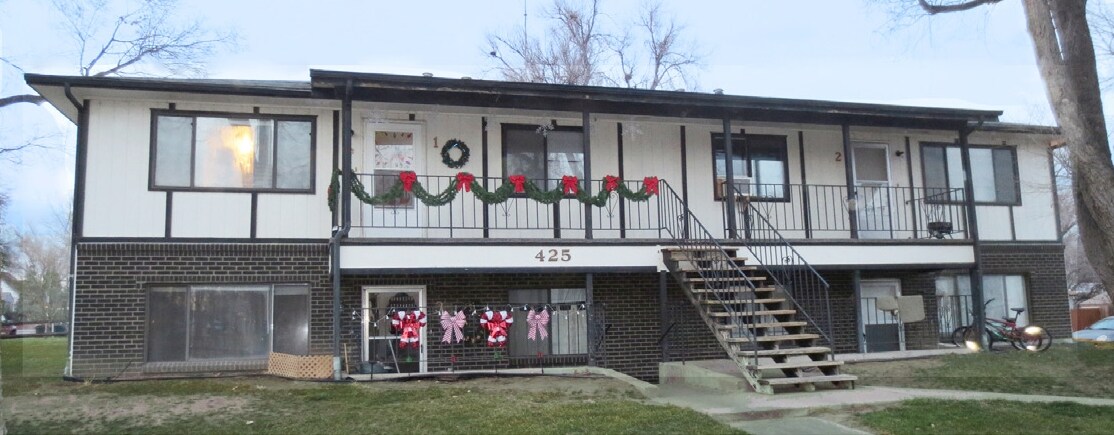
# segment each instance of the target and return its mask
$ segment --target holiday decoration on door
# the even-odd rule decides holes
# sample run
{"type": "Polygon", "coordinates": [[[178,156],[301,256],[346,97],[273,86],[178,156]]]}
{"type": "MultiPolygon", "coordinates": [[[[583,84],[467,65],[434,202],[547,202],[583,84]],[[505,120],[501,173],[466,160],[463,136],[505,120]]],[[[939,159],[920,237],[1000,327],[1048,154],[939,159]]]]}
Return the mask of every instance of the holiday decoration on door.
{"type": "Polygon", "coordinates": [[[514,319],[509,312],[504,310],[498,311],[487,310],[480,315],[480,324],[484,329],[488,331],[488,347],[506,347],[508,336],[508,330],[514,319]]]}
{"type": "Polygon", "coordinates": [[[462,311],[458,311],[454,314],[451,314],[447,311],[442,311],[440,318],[442,327],[444,331],[442,342],[447,344],[451,344],[455,338],[455,343],[459,343],[464,340],[463,328],[466,324],[466,319],[465,315],[462,311]]]}
{"type": "Polygon", "coordinates": [[[545,340],[548,336],[547,328],[550,318],[547,308],[540,311],[532,310],[528,312],[527,317],[528,331],[527,338],[532,341],[545,340]]]}
{"type": "MultiPolygon", "coordinates": [[[[574,199],[586,204],[602,208],[607,205],[612,193],[623,199],[635,202],[644,202],[659,193],[659,179],[655,177],[645,177],[639,190],[633,191],[616,176],[605,176],[603,188],[595,194],[590,194],[579,186],[582,181],[575,176],[567,175],[562,177],[558,186],[551,190],[544,190],[521,174],[509,175],[502,184],[492,190],[485,188],[484,183],[469,172],[461,172],[451,179],[445,189],[436,193],[427,191],[413,171],[399,172],[399,181],[388,190],[377,195],[369,194],[357,177],[349,177],[353,195],[362,202],[372,205],[392,204],[409,194],[427,206],[442,206],[451,202],[462,192],[469,192],[485,204],[499,204],[518,194],[545,204],[553,204],[565,199],[574,199]]],[[[340,170],[334,172],[328,192],[328,206],[335,211],[340,184],[340,170]]]]}
{"type": "Polygon", "coordinates": [[[427,322],[425,313],[419,310],[407,310],[405,311],[396,311],[390,315],[392,325],[392,329],[399,331],[400,337],[399,348],[404,349],[409,347],[420,348],[420,328],[425,326],[427,322]]]}

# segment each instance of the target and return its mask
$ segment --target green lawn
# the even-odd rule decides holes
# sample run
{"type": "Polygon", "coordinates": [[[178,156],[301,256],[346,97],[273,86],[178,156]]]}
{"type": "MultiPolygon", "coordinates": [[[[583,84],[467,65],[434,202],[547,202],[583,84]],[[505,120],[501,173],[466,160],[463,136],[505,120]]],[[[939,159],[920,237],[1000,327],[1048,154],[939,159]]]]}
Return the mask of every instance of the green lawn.
{"type": "Polygon", "coordinates": [[[1096,407],[1063,402],[1051,403],[1030,403],[999,401],[955,401],[916,399],[897,406],[861,415],[859,421],[876,432],[887,434],[1110,434],[1114,425],[1114,407],[1096,407]]]}
{"type": "Polygon", "coordinates": [[[65,431],[87,433],[316,433],[328,432],[375,433],[463,433],[484,432],[523,433],[738,433],[694,410],[647,404],[627,385],[608,379],[515,378],[483,378],[470,381],[338,384],[285,381],[267,377],[196,380],[121,382],[106,385],[63,382],[60,378],[65,359],[65,339],[24,339],[0,341],[5,419],[10,433],[56,433],[65,431]]]}
{"type": "Polygon", "coordinates": [[[1114,349],[1100,349],[1079,345],[1057,345],[1044,352],[998,351],[916,360],[847,364],[843,371],[860,376],[860,385],[876,385],[923,388],[951,389],[1009,393],[1114,398],[1114,384],[1110,378],[1114,364],[1114,349]]]}

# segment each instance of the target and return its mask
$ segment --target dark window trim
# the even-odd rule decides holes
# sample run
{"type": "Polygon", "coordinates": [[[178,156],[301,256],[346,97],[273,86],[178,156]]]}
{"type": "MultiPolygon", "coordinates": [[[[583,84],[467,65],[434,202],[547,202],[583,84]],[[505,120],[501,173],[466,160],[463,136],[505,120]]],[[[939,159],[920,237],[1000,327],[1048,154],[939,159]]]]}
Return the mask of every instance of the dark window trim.
{"type": "Polygon", "coordinates": [[[224,361],[239,361],[256,360],[260,358],[230,358],[190,359],[188,354],[189,340],[188,332],[190,317],[188,306],[185,312],[187,332],[185,360],[179,361],[150,361],[150,355],[151,288],[185,288],[187,293],[187,304],[189,303],[188,296],[192,287],[203,286],[222,286],[231,287],[254,286],[269,286],[268,312],[269,316],[267,329],[270,339],[268,343],[268,353],[273,353],[274,343],[274,314],[273,310],[275,290],[275,286],[286,285],[302,285],[306,287],[309,300],[306,307],[311,331],[307,348],[312,349],[312,306],[313,284],[306,281],[234,282],[193,282],[189,283],[161,282],[149,282],[143,284],[144,296],[143,351],[143,363],[148,364],[165,364],[217,362],[224,361]]]}
{"type": "MultiPolygon", "coordinates": [[[[572,289],[585,290],[585,300],[578,302],[587,305],[587,289],[576,287],[553,287],[539,288],[535,287],[531,288],[524,287],[522,288],[513,288],[507,289],[507,295],[509,301],[511,292],[518,291],[545,291],[546,302],[540,303],[552,306],[571,305],[575,305],[578,303],[556,303],[552,302],[553,289],[572,289]]],[[[561,358],[578,357],[587,357],[588,353],[576,353],[554,354],[553,347],[555,341],[552,336],[554,332],[550,330],[551,337],[548,341],[549,353],[543,357],[561,358]]],[[[537,360],[536,356],[511,355],[508,351],[508,358],[521,360],[526,359],[532,359],[537,360]]],[[[587,329],[584,330],[585,338],[585,343],[590,346],[587,329]]],[[[551,316],[555,315],[551,311],[551,316]]]]}
{"type": "MultiPolygon", "coordinates": [[[[503,178],[514,175],[507,172],[507,131],[512,130],[522,130],[535,132],[541,125],[512,123],[500,123],[501,135],[500,139],[502,163],[501,162],[503,178]]],[[[548,157],[548,137],[542,134],[543,142],[543,170],[547,179],[549,174],[548,157]]],[[[573,131],[581,133],[583,146],[583,126],[555,126],[550,130],[557,131],[573,131]]],[[[586,165],[591,156],[582,150],[584,157],[584,162],[586,165]]],[[[579,180],[585,184],[590,180],[579,180]]],[[[546,186],[539,186],[541,188],[545,190],[546,186]]]]}
{"type": "MultiPolygon", "coordinates": [[[[971,149],[1006,149],[1010,151],[1013,159],[1013,163],[1014,186],[1016,194],[1016,201],[973,201],[976,206],[1023,206],[1019,169],[1020,163],[1018,159],[1017,147],[1010,145],[999,145],[971,144],[967,146],[971,149]]],[[[946,183],[950,180],[950,176],[947,158],[947,147],[959,148],[959,145],[954,143],[923,141],[919,143],[920,147],[920,161],[922,176],[922,186],[926,189],[928,189],[926,177],[927,173],[925,165],[924,150],[927,147],[935,147],[944,149],[944,178],[946,183]]],[[[953,201],[949,200],[941,201],[929,201],[926,199],[927,202],[933,204],[963,204],[963,201],[953,201]]],[[[953,189],[957,187],[949,186],[948,189],[953,189]]]]}
{"type": "MultiPolygon", "coordinates": [[[[781,197],[763,196],[752,196],[749,201],[756,202],[764,202],[787,203],[792,202],[792,197],[789,168],[788,135],[762,134],[736,134],[732,133],[733,151],[738,153],[741,148],[736,148],[736,143],[742,144],[742,156],[746,165],[745,169],[748,177],[754,178],[751,172],[749,146],[745,140],[749,137],[757,137],[780,138],[782,142],[781,154],[783,170],[785,174],[785,181],[783,189],[785,195],[781,197]]],[[[716,164],[716,150],[723,149],[723,142],[724,134],[720,132],[711,132],[711,154],[713,186],[713,200],[722,203],[723,197],[718,192],[715,185],[717,181],[716,164]]],[[[725,158],[729,158],[725,153],[725,158]]]]}
{"type": "MultiPolygon", "coordinates": [[[[248,193],[306,194],[312,195],[316,193],[317,125],[318,115],[298,115],[255,113],[209,111],[193,111],[173,110],[153,108],[151,111],[148,180],[148,190],[164,192],[203,192],[248,193]],[[277,121],[294,121],[309,122],[311,127],[310,134],[309,189],[266,188],[195,187],[196,127],[197,117],[205,117],[235,119],[251,119],[277,121]],[[157,134],[158,120],[159,116],[170,116],[194,119],[191,130],[190,175],[190,187],[174,186],[159,186],[155,184],[155,176],[157,157],[157,134]]],[[[273,148],[274,166],[272,173],[272,185],[277,185],[277,150],[273,148]]],[[[277,127],[272,138],[272,147],[277,148],[277,127]]]]}

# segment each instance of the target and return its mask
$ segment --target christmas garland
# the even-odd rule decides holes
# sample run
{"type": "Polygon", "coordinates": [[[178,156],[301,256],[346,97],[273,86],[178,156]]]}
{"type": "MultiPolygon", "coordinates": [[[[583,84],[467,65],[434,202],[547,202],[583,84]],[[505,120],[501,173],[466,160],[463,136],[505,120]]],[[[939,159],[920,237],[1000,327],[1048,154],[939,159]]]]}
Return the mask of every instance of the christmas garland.
{"type": "MultiPolygon", "coordinates": [[[[659,181],[657,177],[645,177],[641,188],[636,191],[631,190],[617,177],[609,175],[604,177],[604,189],[593,195],[579,189],[579,179],[574,176],[563,176],[559,188],[551,190],[543,190],[522,175],[511,175],[499,186],[491,190],[486,189],[471,173],[459,172],[442,192],[430,192],[418,181],[416,173],[409,171],[399,173],[399,182],[389,190],[378,195],[370,195],[360,181],[354,176],[351,180],[351,191],[362,202],[372,205],[394,203],[408,193],[412,195],[427,206],[442,206],[454,200],[461,191],[470,192],[484,204],[500,204],[515,196],[523,196],[545,204],[553,204],[565,199],[576,199],[583,203],[600,207],[605,206],[612,192],[625,199],[636,202],[642,202],[659,193],[659,181]]],[[[334,172],[328,192],[328,203],[331,211],[336,209],[340,170],[334,172]]]]}
{"type": "Polygon", "coordinates": [[[468,161],[470,157],[470,150],[464,142],[454,138],[447,141],[441,150],[440,155],[441,155],[443,164],[450,168],[457,169],[463,167],[468,161]],[[453,148],[461,150],[461,156],[457,159],[453,159],[450,152],[453,148]]]}

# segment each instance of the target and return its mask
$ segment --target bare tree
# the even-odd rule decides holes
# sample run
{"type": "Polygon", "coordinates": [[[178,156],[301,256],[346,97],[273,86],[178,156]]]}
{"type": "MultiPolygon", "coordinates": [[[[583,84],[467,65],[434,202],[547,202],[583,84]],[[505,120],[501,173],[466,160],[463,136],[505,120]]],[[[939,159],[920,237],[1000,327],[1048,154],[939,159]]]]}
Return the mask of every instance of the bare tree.
{"type": "Polygon", "coordinates": [[[69,278],[68,247],[64,233],[40,234],[28,231],[20,235],[17,246],[18,250],[14,263],[12,275],[16,278],[15,285],[20,294],[17,311],[28,321],[57,322],[65,321],[68,304],[68,288],[66,284],[69,278]]]}
{"type": "MultiPolygon", "coordinates": [[[[118,14],[111,13],[119,3],[106,0],[53,0],[52,7],[59,14],[64,30],[75,42],[77,70],[80,75],[97,77],[114,75],[149,74],[155,67],[169,75],[199,75],[204,72],[205,60],[218,50],[236,42],[235,32],[211,30],[198,19],[179,24],[175,18],[179,10],[178,0],[137,0],[124,2],[128,7],[118,14]],[[143,65],[149,69],[140,70],[143,65]]],[[[0,108],[20,103],[41,104],[44,100],[34,93],[0,97],[0,108]]],[[[1,59],[4,63],[14,66],[10,59],[1,59]]]]}
{"type": "MultiPolygon", "coordinates": [[[[1050,103],[1068,148],[1072,182],[1072,194],[1075,206],[1075,220],[1086,256],[1108,293],[1114,293],[1114,171],[1101,96],[1095,48],[1089,23],[1086,0],[1023,0],[1028,30],[1034,45],[1039,70],[1046,87],[1050,103]]],[[[927,15],[964,11],[998,3],[1002,0],[916,0],[917,6],[927,15]]]]}
{"type": "Polygon", "coordinates": [[[546,28],[544,38],[531,37],[523,27],[502,36],[494,34],[488,36],[489,54],[497,63],[496,69],[506,80],[581,85],[601,85],[653,89],[694,87],[693,70],[699,67],[701,56],[693,45],[683,41],[683,27],[665,14],[660,3],[646,4],[633,24],[617,27],[600,9],[598,0],[582,3],[565,0],[555,0],[553,6],[545,12],[552,25],[546,28]]]}

